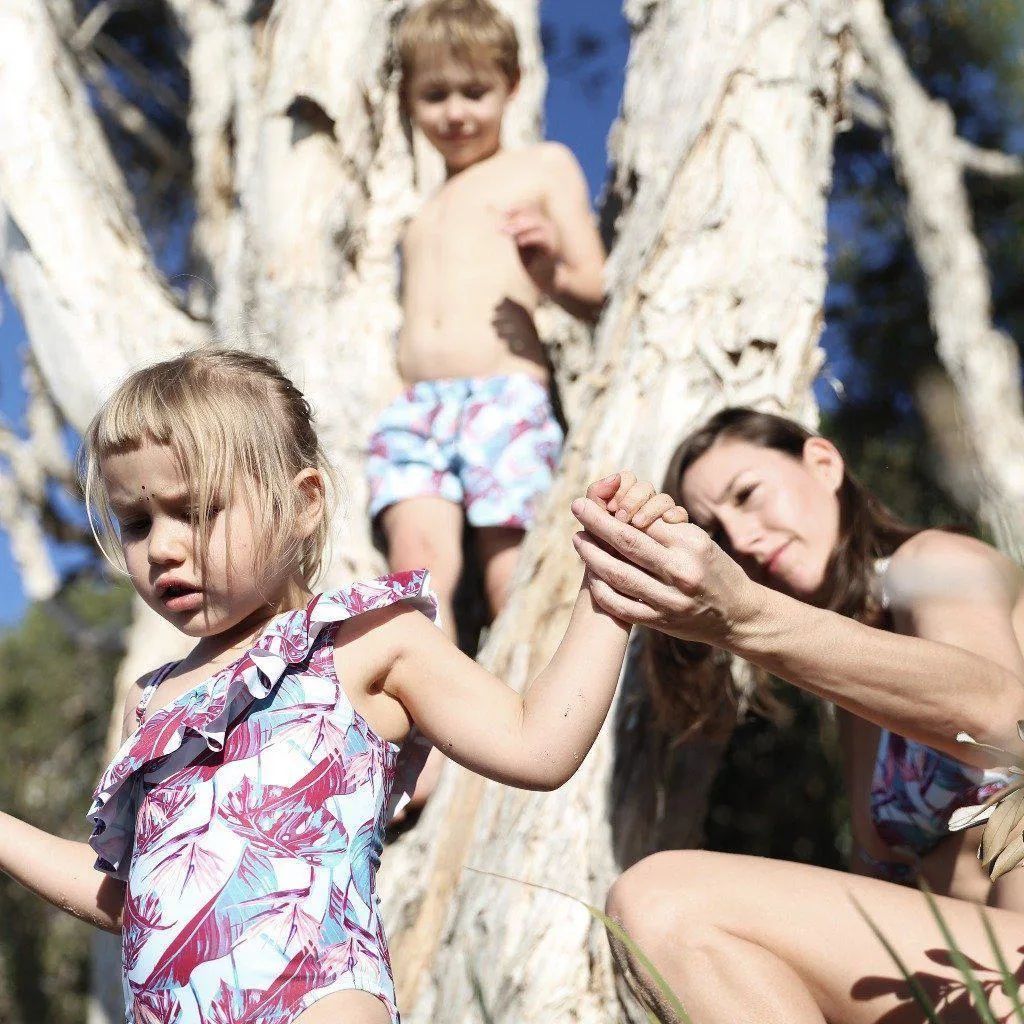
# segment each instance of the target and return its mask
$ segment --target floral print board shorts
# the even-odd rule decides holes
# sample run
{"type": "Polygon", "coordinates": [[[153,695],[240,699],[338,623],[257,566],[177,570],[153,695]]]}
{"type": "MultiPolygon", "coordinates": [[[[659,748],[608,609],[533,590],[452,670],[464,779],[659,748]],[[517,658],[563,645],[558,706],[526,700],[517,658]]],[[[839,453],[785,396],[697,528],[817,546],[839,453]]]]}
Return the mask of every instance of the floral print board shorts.
{"type": "Polygon", "coordinates": [[[464,507],[469,524],[476,527],[529,527],[537,500],[551,485],[564,435],[554,416],[547,388],[525,373],[498,377],[418,381],[383,411],[371,438],[369,451],[370,515],[374,518],[394,503],[420,496],[437,496],[464,507]]]}

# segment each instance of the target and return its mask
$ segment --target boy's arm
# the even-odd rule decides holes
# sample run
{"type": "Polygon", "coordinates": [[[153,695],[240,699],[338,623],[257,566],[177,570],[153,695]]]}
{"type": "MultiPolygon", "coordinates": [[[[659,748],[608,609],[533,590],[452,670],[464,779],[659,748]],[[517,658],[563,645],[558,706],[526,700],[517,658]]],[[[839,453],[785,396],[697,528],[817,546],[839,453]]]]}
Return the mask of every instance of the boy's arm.
{"type": "Polygon", "coordinates": [[[591,322],[596,320],[604,304],[604,270],[605,252],[590,205],[587,183],[578,163],[569,149],[557,143],[544,143],[537,147],[538,159],[542,162],[545,191],[544,207],[520,207],[507,212],[507,229],[516,241],[528,271],[541,289],[572,315],[591,322]]]}

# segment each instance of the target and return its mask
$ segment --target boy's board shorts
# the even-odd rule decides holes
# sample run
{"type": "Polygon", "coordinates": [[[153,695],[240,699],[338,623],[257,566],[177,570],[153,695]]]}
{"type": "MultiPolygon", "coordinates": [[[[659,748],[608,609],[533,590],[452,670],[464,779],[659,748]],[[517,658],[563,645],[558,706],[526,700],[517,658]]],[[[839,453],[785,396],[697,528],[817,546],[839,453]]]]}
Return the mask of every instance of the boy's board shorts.
{"type": "Polygon", "coordinates": [[[419,496],[437,496],[464,507],[469,524],[476,527],[529,527],[537,498],[550,488],[563,441],[563,433],[554,416],[547,389],[527,374],[483,378],[429,380],[415,383],[384,410],[371,437],[368,464],[370,488],[370,516],[375,518],[390,505],[419,496]]]}

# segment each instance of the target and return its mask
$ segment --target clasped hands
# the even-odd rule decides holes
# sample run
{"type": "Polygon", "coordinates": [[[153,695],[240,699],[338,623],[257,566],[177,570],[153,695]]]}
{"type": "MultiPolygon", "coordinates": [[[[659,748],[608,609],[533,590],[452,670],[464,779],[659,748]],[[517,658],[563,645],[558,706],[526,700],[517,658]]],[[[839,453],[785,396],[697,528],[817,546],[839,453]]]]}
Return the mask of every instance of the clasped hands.
{"type": "Polygon", "coordinates": [[[686,640],[694,640],[726,647],[738,626],[757,611],[755,585],[739,565],[720,548],[703,529],[689,522],[689,514],[670,497],[626,470],[591,484],[585,496],[572,502],[572,512],[584,529],[574,535],[574,546],[587,567],[587,585],[597,606],[616,618],[662,631],[686,640]]]}

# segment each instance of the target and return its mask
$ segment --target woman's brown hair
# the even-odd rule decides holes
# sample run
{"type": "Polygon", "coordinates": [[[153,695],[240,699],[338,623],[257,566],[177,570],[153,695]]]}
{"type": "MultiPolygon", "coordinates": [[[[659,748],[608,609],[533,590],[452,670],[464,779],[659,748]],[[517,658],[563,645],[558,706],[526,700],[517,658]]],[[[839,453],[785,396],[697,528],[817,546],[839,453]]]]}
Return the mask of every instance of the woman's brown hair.
{"type": "MultiPolygon", "coordinates": [[[[837,495],[840,516],[838,541],[826,569],[827,595],[823,606],[869,625],[882,625],[884,616],[875,582],[877,559],[888,557],[918,530],[905,523],[868,491],[846,467],[837,495]]],[[[730,686],[722,686],[723,661],[709,645],[681,640],[655,631],[647,631],[643,643],[644,671],[657,721],[666,730],[682,738],[697,733],[713,736],[727,731],[733,721],[735,696],[730,686]]],[[[736,407],[721,410],[680,444],[669,463],[662,489],[682,505],[682,479],[689,468],[721,440],[738,440],[802,459],[806,440],[817,435],[791,420],[777,415],[736,407]]],[[[750,704],[770,715],[776,706],[767,689],[768,679],[761,674],[750,704]]]]}

